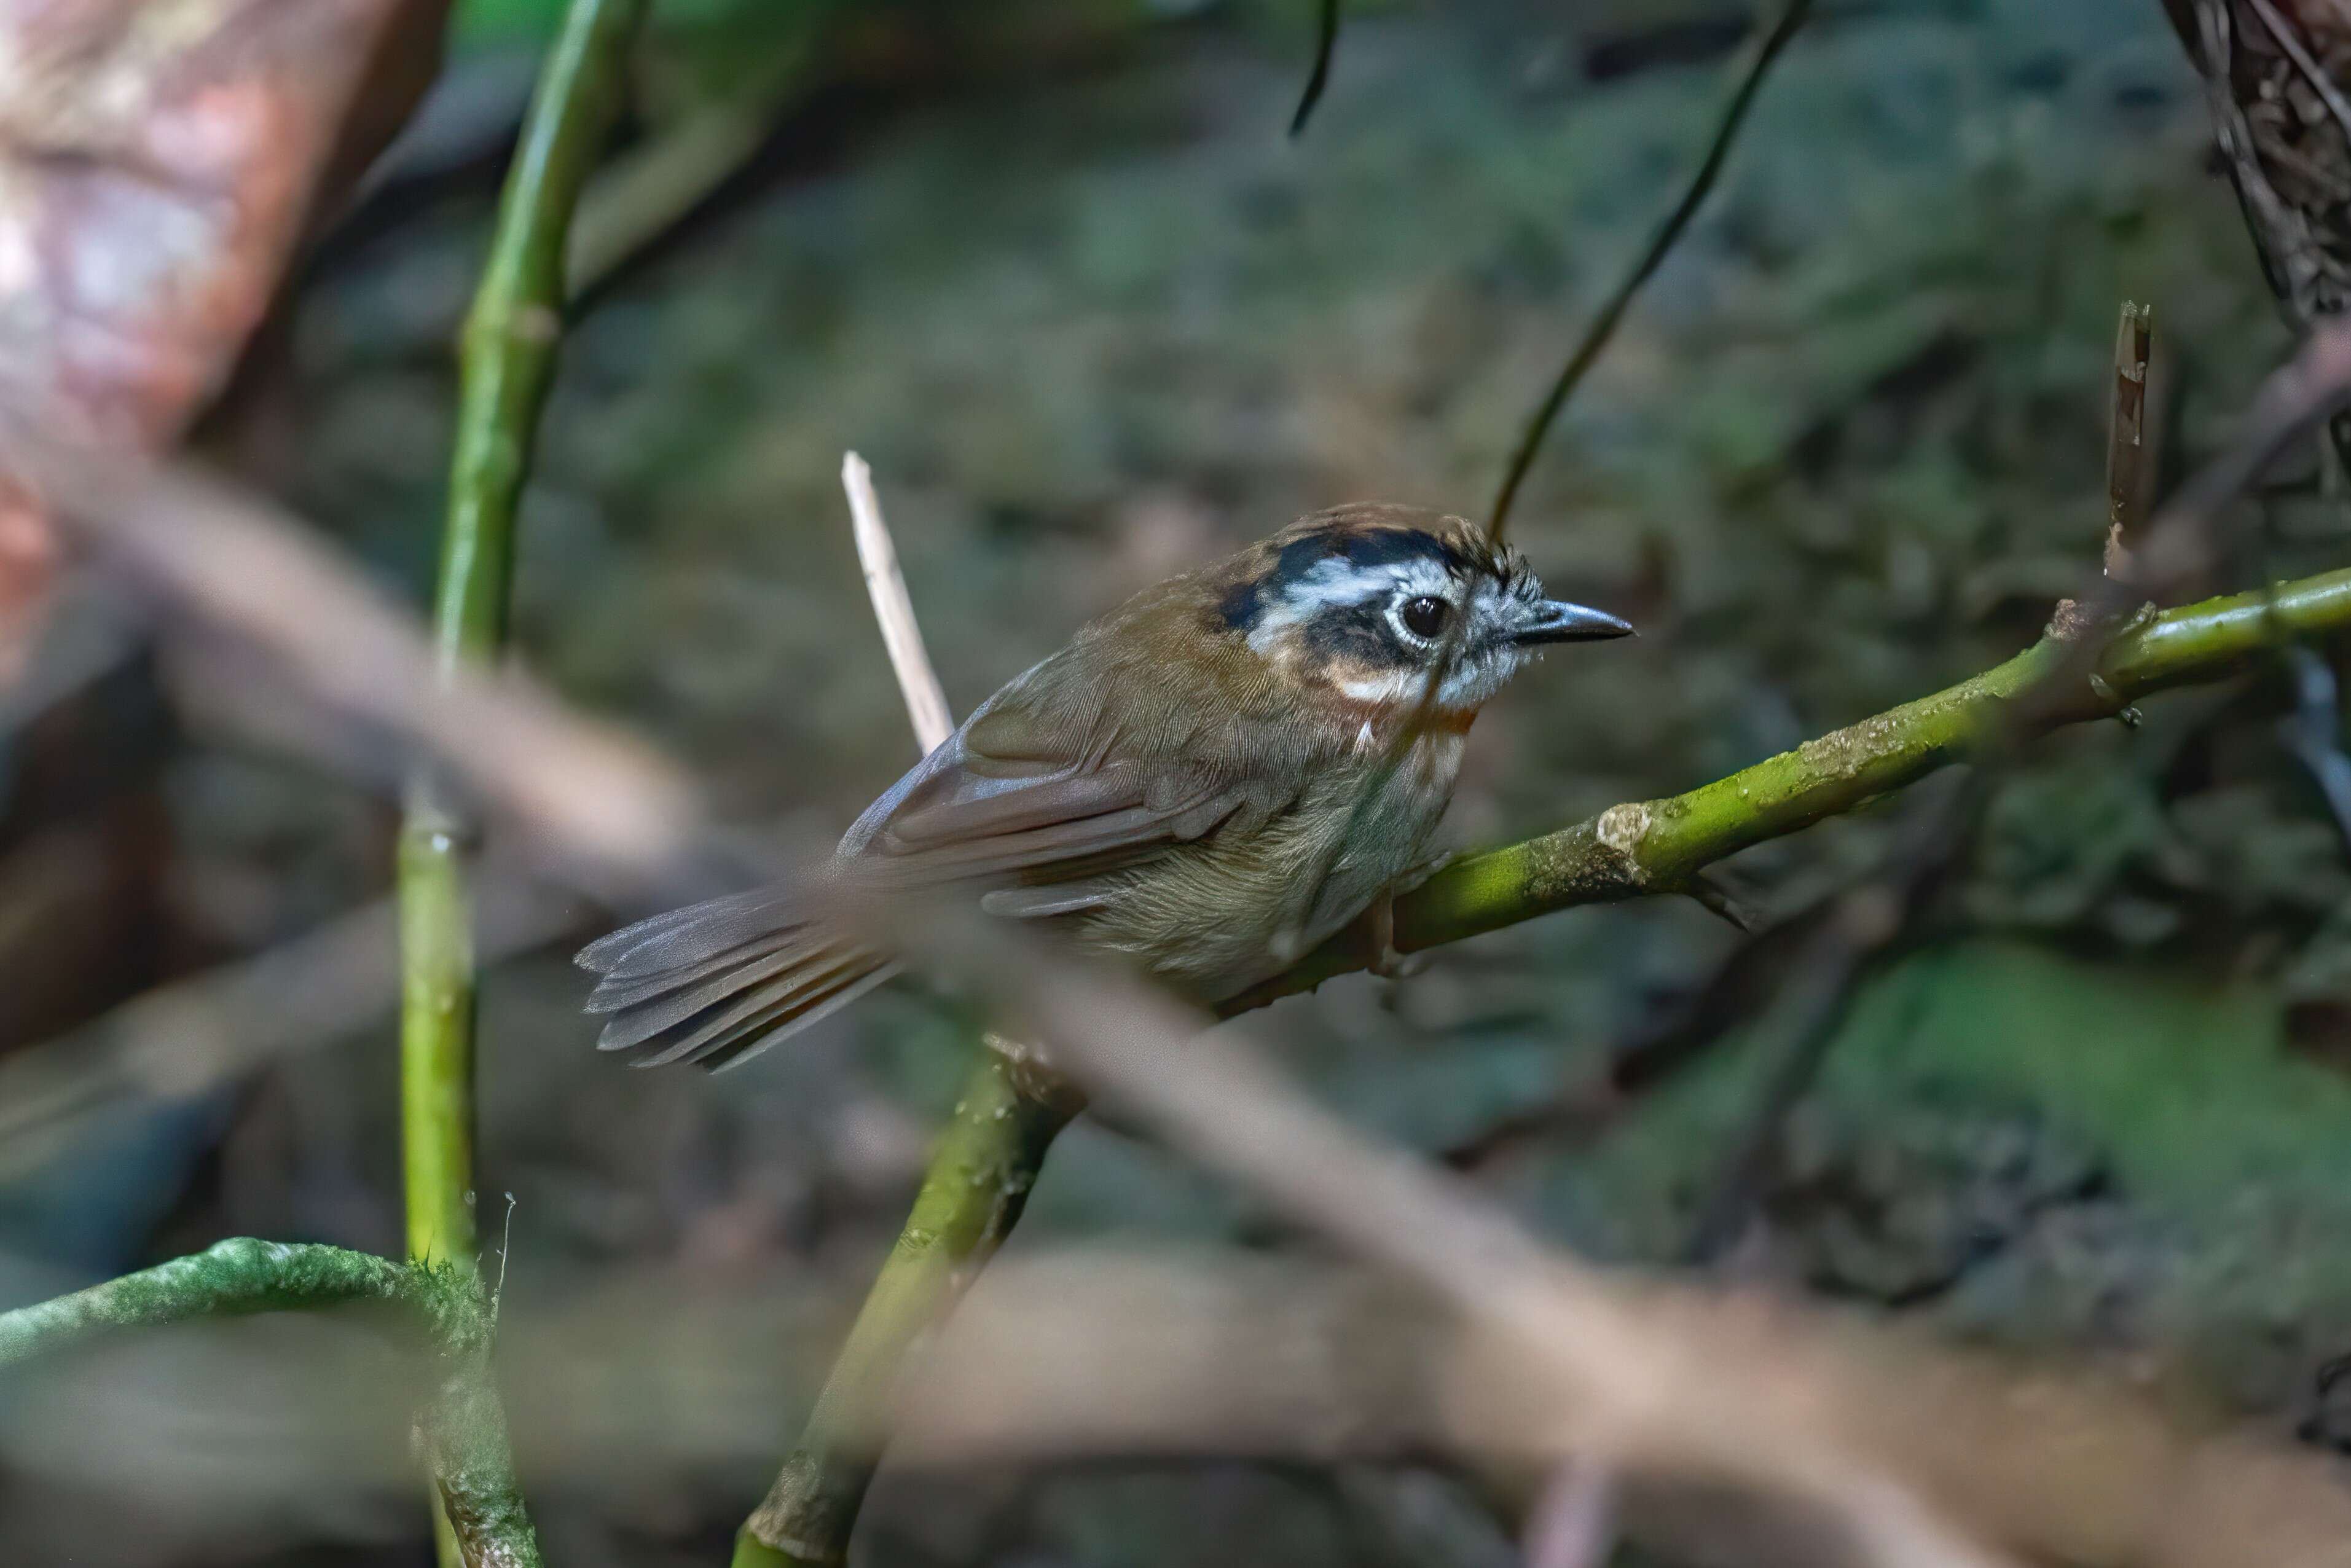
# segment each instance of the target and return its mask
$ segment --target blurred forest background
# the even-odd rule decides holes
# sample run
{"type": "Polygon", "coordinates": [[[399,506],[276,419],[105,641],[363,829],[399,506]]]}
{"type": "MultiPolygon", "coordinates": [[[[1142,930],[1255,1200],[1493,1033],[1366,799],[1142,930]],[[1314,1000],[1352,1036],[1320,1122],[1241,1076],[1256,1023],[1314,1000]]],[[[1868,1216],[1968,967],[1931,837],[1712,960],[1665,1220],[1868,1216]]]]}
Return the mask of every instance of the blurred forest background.
{"type": "MultiPolygon", "coordinates": [[[[525,511],[516,645],[556,689],[670,747],[750,832],[831,836],[914,758],[904,714],[864,599],[837,476],[844,447],[872,461],[934,657],[960,712],[1134,590],[1338,500],[1379,497],[1481,515],[1528,410],[1700,152],[1749,14],[1718,0],[1352,5],[1327,96],[1303,137],[1284,134],[1314,47],[1312,6],[1260,0],[842,4],[661,0],[637,64],[626,135],[648,148],[740,99],[769,131],[704,204],[613,254],[576,311],[525,511]]],[[[1626,614],[1642,638],[1524,677],[1479,726],[1447,839],[1492,842],[1693,785],[1986,667],[2027,643],[2096,560],[2116,302],[2154,302],[2166,473],[2205,455],[2289,341],[2217,165],[2199,87],[2153,0],[1831,0],[1765,87],[1712,202],[1636,305],[1536,469],[1513,532],[1553,591],[1626,614]]],[[[2001,786],[1953,926],[1871,984],[1775,1149],[1736,1266],[1979,1340],[2152,1377],[2196,1406],[2322,1443],[2351,1440],[2314,1375],[2351,1345],[2351,870],[2289,734],[2286,683],[2264,675],[2149,702],[2143,723],[2063,733],[2001,786]]],[[[570,948],[632,911],[586,908],[485,985],[481,1213],[507,1256],[504,1346],[519,1457],[551,1562],[712,1563],[771,1469],[904,1208],[970,1048],[955,1009],[902,985],[734,1075],[632,1071],[595,1053],[570,948]]],[[[1593,1110],[1608,1058],[1702,981],[1736,935],[1686,900],[1578,909],[1452,948],[1400,984],[1352,976],[1261,1019],[1293,1067],[1349,1117],[1453,1163],[1587,1258],[1670,1261],[1759,1070],[1738,1037],[1631,1103],[1593,1110]]],[[[0,1044],[47,1041],[154,985],[291,938],[387,888],[392,806],[185,718],[218,670],[136,656],[18,732],[0,758],[0,1044]]],[[[302,267],[199,436],[204,450],[331,528],[410,603],[430,584],[453,422],[453,338],[476,277],[504,161],[555,9],[549,0],[466,0],[434,96],[302,267]]],[[[401,1406],[340,1341],[329,1403],[277,1324],[142,1339],[0,1406],[0,1547],[16,1563],[423,1562],[401,1406]]],[[[389,1013],[353,1018],[231,1082],[134,1103],[0,1168],[0,1285],[13,1304],[240,1233],[400,1250],[394,1053],[389,1013]]],[[[883,1479],[859,1548],[869,1563],[1499,1563],[1512,1550],[1463,1488],[1432,1470],[1319,1474],[1235,1461],[883,1479]]],[[[1059,1143],[1011,1253],[1091,1238],[1290,1240],[1259,1207],[1147,1142],[1083,1120],[1059,1143]]],[[[2342,564],[2351,517],[2316,452],[2273,485],[2236,580],[2342,564]]],[[[1790,907],[1869,861],[1900,814],[1879,807],[1751,852],[1734,870],[1761,903],[1790,907]]],[[[584,225],[634,234],[643,214],[592,200],[584,225]]]]}

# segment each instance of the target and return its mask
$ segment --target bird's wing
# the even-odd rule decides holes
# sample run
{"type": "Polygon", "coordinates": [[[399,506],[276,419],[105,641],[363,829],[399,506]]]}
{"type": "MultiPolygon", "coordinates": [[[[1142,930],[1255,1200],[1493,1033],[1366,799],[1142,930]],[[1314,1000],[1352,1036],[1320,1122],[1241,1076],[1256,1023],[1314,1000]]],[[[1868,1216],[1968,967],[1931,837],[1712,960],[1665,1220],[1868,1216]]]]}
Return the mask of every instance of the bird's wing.
{"type": "MultiPolygon", "coordinates": [[[[1092,758],[1001,757],[974,742],[1022,733],[1019,726],[966,726],[872,808],[843,841],[841,852],[864,868],[919,887],[977,883],[985,908],[1008,916],[1038,918],[1092,909],[1117,892],[1113,873],[1261,807],[1267,793],[1178,763],[1092,758]]],[[[716,1066],[738,1060],[851,1002],[890,973],[889,955],[807,913],[791,889],[758,889],[653,917],[590,945],[578,960],[601,977],[588,1009],[608,1016],[600,1042],[604,1049],[636,1051],[641,1066],[682,1060],[716,1066]]]]}
{"type": "MultiPolygon", "coordinates": [[[[1207,698],[1196,685],[1176,693],[1165,684],[1182,675],[1147,670],[1141,658],[1119,667],[1080,671],[1065,651],[1009,685],[865,812],[841,842],[841,858],[914,887],[975,886],[986,909],[1007,916],[1041,918],[1094,909],[1119,891],[1120,873],[1220,828],[1245,831],[1291,804],[1309,775],[1296,726],[1279,723],[1279,712],[1207,698]]],[[[790,889],[759,889],[654,917],[593,943],[578,960],[601,977],[588,1008],[607,1016],[602,1048],[638,1051],[640,1064],[684,1060],[716,1066],[742,1059],[856,998],[892,972],[891,955],[807,912],[790,889]]]]}
{"type": "Polygon", "coordinates": [[[971,881],[1039,890],[1036,897],[990,896],[989,908],[1004,914],[1063,914],[1090,900],[1078,889],[1103,874],[1138,863],[1235,821],[1260,821],[1289,803],[1296,789],[1234,768],[1228,758],[1210,762],[1177,755],[1120,756],[1064,735],[1017,704],[990,704],[871,808],[843,840],[841,851],[890,874],[927,884],[971,881]],[[1066,887],[1070,896],[1057,898],[1050,890],[1066,887]]]}

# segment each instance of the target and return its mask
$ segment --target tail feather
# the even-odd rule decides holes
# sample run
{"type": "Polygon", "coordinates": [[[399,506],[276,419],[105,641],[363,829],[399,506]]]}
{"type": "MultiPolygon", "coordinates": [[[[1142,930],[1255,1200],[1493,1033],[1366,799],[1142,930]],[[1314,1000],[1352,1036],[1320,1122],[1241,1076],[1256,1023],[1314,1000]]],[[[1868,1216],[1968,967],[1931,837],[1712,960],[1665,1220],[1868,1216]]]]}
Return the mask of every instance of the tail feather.
{"type": "Polygon", "coordinates": [[[772,888],[758,888],[656,915],[606,936],[581,950],[575,960],[582,967],[613,980],[649,976],[706,959],[726,950],[756,941],[790,925],[789,896],[772,888]]]}
{"type": "MultiPolygon", "coordinates": [[[[821,987],[800,992],[753,1014],[691,1046],[688,1056],[669,1058],[691,1060],[711,1071],[728,1068],[760,1052],[778,1041],[848,1007],[894,975],[896,965],[885,962],[876,967],[855,967],[842,970],[835,979],[821,987]]],[[[658,1061],[643,1060],[635,1065],[660,1065],[658,1061]]]]}
{"type": "Polygon", "coordinates": [[[588,1010],[610,1015],[603,1036],[604,1049],[621,1049],[635,1045],[718,1004],[780,980],[787,989],[813,966],[830,967],[833,950],[810,945],[798,932],[780,935],[775,941],[728,956],[725,961],[632,982],[622,989],[607,996],[605,981],[591,995],[588,1010]]]}
{"type": "MultiPolygon", "coordinates": [[[[725,977],[695,988],[685,996],[668,996],[613,1016],[606,1023],[599,1046],[608,1051],[645,1049],[668,1060],[690,1059],[704,1043],[731,1030],[755,1015],[789,1003],[799,992],[826,986],[843,963],[832,953],[787,953],[779,974],[772,957],[760,973],[725,977]]],[[[845,956],[849,966],[857,964],[855,956],[845,956]]]]}
{"type": "Polygon", "coordinates": [[[690,1060],[713,1068],[737,1061],[840,1009],[886,979],[895,967],[887,954],[791,914],[789,901],[771,890],[757,890],[659,915],[601,939],[580,952],[577,962],[600,975],[587,1009],[607,1015],[599,1049],[638,1051],[637,1066],[690,1060]]]}

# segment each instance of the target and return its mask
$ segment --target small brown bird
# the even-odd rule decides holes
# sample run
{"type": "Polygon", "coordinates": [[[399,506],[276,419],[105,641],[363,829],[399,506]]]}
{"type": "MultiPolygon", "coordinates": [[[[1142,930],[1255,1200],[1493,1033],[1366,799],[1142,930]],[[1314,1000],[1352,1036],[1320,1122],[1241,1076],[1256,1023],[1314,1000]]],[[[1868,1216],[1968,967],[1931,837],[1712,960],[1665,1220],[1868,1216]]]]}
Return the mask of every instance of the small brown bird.
{"type": "MultiPolygon", "coordinates": [[[[1213,1003],[1270,977],[1364,912],[1422,863],[1428,837],[1449,801],[1467,732],[1479,709],[1544,644],[1625,636],[1633,628],[1601,611],[1548,599],[1522,560],[1457,517],[1365,503],[1314,514],[1228,559],[1145,590],[1003,687],[851,826],[835,856],[907,886],[968,889],[987,913],[1054,925],[1092,948],[1126,954],[1193,998],[1213,1003]]],[[[851,1003],[892,973],[891,954],[803,915],[790,892],[770,887],[648,918],[590,945],[578,961],[600,977],[587,1008],[607,1016],[601,1048],[640,1051],[639,1066],[683,1061],[726,1066],[851,1003]]]]}

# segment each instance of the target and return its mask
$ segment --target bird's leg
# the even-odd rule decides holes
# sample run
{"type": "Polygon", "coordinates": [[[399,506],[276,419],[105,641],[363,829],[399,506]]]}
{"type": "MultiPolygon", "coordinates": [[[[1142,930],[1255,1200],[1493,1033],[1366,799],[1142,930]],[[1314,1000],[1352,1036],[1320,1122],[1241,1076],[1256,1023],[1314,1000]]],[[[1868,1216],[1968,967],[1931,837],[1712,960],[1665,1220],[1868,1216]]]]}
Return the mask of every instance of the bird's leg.
{"type": "Polygon", "coordinates": [[[1426,956],[1406,956],[1394,947],[1395,921],[1394,904],[1396,888],[1384,889],[1374,899],[1365,913],[1370,925],[1372,956],[1366,967],[1370,973],[1388,979],[1401,979],[1426,967],[1426,956]]]}
{"type": "Polygon", "coordinates": [[[1407,870],[1388,884],[1366,910],[1365,916],[1369,923],[1373,956],[1366,967],[1369,972],[1385,978],[1400,979],[1420,972],[1427,964],[1426,955],[1406,956],[1394,947],[1394,902],[1396,897],[1419,887],[1457,857],[1456,852],[1447,851],[1433,855],[1407,870]]]}

